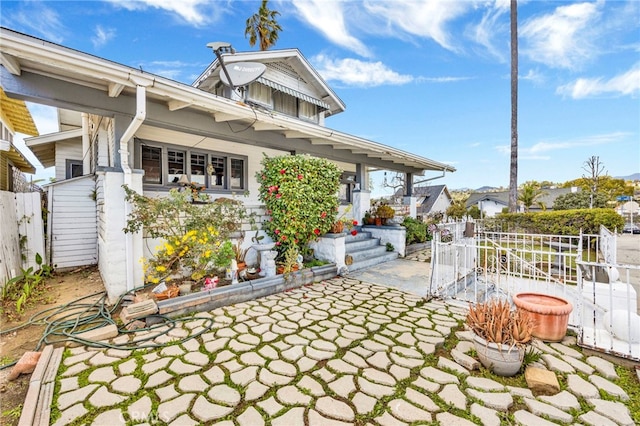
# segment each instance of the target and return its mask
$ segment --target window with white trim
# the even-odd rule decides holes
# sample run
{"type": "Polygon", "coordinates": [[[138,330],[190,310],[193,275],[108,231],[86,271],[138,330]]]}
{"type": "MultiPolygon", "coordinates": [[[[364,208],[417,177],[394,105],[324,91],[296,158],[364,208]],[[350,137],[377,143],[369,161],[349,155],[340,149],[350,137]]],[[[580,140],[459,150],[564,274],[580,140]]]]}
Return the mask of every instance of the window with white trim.
{"type": "Polygon", "coordinates": [[[180,186],[179,180],[184,174],[188,181],[204,186],[206,190],[222,191],[241,190],[247,189],[247,157],[217,152],[176,147],[172,145],[136,140],[136,167],[144,169],[143,183],[148,186],[172,188],[180,186]]]}

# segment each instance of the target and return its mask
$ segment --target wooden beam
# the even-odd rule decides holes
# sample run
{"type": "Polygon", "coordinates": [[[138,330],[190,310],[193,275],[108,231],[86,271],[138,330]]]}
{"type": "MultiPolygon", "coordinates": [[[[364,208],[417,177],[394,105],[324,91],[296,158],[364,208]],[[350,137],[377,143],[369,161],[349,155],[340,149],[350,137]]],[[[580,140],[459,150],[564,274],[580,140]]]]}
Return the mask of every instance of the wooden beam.
{"type": "Polygon", "coordinates": [[[309,141],[314,145],[328,145],[332,146],[336,144],[336,142],[331,140],[319,138],[310,138],[309,141]]]}
{"type": "Polygon", "coordinates": [[[268,131],[281,130],[281,131],[285,130],[282,126],[271,123],[260,122],[256,122],[252,127],[257,131],[268,131]]]}
{"type": "Polygon", "coordinates": [[[193,104],[192,103],[183,101],[176,100],[172,100],[168,102],[167,103],[168,109],[171,111],[176,111],[189,106],[193,104]]]}
{"type": "Polygon", "coordinates": [[[284,134],[287,139],[297,138],[300,139],[305,139],[309,138],[309,134],[297,131],[285,131],[284,134]]]}
{"type": "Polygon", "coordinates": [[[109,97],[114,97],[112,98],[118,97],[121,93],[125,86],[122,84],[114,83],[110,83],[109,86],[108,93],[109,97]]]}
{"type": "Polygon", "coordinates": [[[229,121],[242,120],[243,118],[236,115],[226,113],[218,112],[217,112],[212,113],[212,114],[216,122],[225,122],[229,121]]]}
{"type": "Polygon", "coordinates": [[[8,54],[4,53],[0,53],[0,59],[3,66],[11,73],[15,75],[21,75],[21,69],[19,61],[14,57],[8,54]]]}

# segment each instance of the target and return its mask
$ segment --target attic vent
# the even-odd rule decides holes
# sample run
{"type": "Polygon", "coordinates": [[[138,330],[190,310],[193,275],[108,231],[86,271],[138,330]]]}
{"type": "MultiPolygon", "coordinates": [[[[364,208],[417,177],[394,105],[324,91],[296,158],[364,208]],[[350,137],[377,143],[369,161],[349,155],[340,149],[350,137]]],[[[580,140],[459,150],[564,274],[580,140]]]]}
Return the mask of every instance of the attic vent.
{"type": "Polygon", "coordinates": [[[292,78],[304,82],[306,85],[307,83],[292,67],[285,63],[280,62],[278,63],[271,63],[267,64],[266,63],[267,67],[279,72],[292,78]]]}

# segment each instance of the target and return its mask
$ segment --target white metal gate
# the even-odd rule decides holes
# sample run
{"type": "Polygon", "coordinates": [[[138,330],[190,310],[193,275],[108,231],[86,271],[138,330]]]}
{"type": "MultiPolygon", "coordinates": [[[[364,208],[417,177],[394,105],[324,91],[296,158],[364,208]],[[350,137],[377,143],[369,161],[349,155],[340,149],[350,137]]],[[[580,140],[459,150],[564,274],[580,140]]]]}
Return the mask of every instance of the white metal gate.
{"type": "Polygon", "coordinates": [[[615,264],[616,236],[603,228],[598,235],[567,236],[494,232],[481,232],[474,237],[454,239],[449,242],[443,242],[436,236],[432,243],[430,294],[437,297],[456,299],[474,303],[494,298],[510,299],[513,294],[520,292],[537,292],[561,297],[571,302],[574,307],[569,319],[569,326],[577,331],[579,345],[640,361],[640,317],[638,311],[636,291],[633,286],[631,271],[638,270],[639,266],[615,264]]]}

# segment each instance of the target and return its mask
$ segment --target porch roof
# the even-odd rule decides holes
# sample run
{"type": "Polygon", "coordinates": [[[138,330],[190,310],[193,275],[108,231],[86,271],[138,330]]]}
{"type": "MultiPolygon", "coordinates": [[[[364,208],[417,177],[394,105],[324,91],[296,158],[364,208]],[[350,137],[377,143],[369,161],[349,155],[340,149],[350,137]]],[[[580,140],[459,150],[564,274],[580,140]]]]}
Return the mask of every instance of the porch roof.
{"type": "MultiPolygon", "coordinates": [[[[0,52],[2,84],[5,89],[12,83],[12,76],[20,76],[23,72],[51,78],[100,91],[112,98],[117,98],[124,94],[134,98],[137,84],[146,86],[147,100],[164,104],[169,111],[188,109],[211,114],[216,122],[236,122],[251,127],[257,132],[272,132],[292,140],[292,150],[296,149],[295,140],[303,140],[317,146],[329,146],[336,150],[344,150],[365,159],[369,159],[379,168],[385,167],[390,170],[401,170],[419,174],[424,171],[456,171],[452,166],[379,143],[294,118],[259,110],[243,103],[217,96],[194,87],[143,71],[49,42],[5,28],[0,28],[0,52]]],[[[69,108],[69,105],[56,105],[57,100],[34,96],[33,101],[69,108]]],[[[91,104],[94,111],[104,108],[102,114],[114,113],[101,103],[91,104]]],[[[18,94],[27,100],[30,95],[18,94]]],[[[87,99],[87,104],[93,100],[87,99]]]]}

